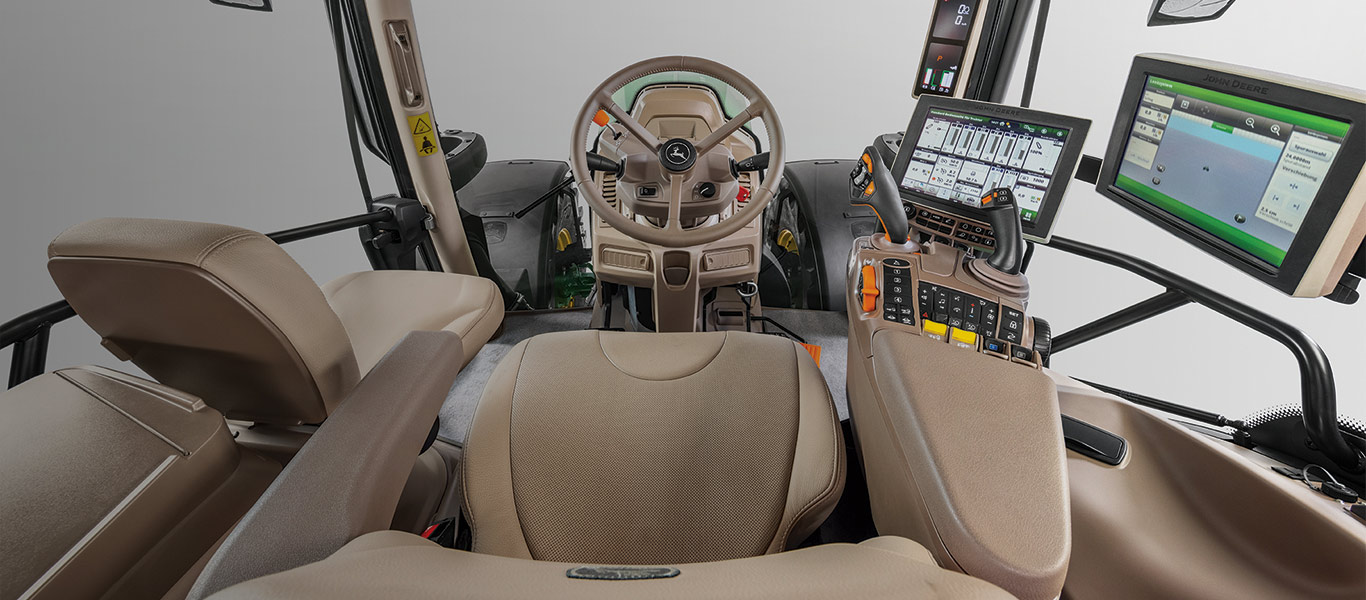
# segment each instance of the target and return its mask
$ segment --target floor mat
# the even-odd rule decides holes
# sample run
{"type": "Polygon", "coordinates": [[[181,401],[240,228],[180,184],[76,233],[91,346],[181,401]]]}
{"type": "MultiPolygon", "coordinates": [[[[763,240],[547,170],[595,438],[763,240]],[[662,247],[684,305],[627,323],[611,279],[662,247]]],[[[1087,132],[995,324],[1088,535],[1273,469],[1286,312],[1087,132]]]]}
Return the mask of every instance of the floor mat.
{"type": "MultiPolygon", "coordinates": [[[[848,320],[844,312],[814,310],[763,308],[763,315],[800,335],[807,342],[821,347],[820,368],[830,390],[841,420],[849,418],[846,390],[848,320]]],[[[776,332],[776,328],[766,325],[766,332],[776,332]]]]}
{"type": "MultiPolygon", "coordinates": [[[[441,410],[440,436],[460,444],[464,438],[485,385],[497,365],[512,347],[524,340],[543,333],[586,329],[592,316],[589,310],[510,313],[504,319],[502,335],[486,344],[474,358],[457,376],[441,410]]],[[[829,387],[841,419],[849,418],[845,391],[847,352],[847,319],[843,312],[766,308],[763,314],[793,331],[810,343],[821,347],[820,367],[829,387]]],[[[776,332],[777,328],[766,326],[765,332],[776,332]]]]}

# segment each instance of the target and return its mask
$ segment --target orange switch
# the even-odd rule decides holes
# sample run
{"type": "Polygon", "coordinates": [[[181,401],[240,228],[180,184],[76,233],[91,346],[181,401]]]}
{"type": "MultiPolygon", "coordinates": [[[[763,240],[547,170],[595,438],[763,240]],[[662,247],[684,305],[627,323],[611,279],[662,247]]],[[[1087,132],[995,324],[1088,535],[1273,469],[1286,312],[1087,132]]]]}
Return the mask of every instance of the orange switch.
{"type": "Polygon", "coordinates": [[[877,297],[880,292],[876,285],[876,268],[872,265],[864,265],[862,268],[862,286],[861,290],[862,304],[862,308],[864,312],[872,312],[876,310],[877,297]]]}

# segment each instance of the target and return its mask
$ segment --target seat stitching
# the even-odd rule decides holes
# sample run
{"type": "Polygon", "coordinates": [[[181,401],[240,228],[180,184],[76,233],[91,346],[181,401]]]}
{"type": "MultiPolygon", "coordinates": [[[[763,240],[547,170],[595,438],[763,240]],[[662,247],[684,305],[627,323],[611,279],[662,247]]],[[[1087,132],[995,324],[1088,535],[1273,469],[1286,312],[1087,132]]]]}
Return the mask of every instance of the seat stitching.
{"type": "Polygon", "coordinates": [[[205,247],[196,257],[194,264],[197,267],[203,268],[203,264],[208,258],[212,254],[245,239],[253,239],[261,234],[251,231],[238,231],[224,236],[205,247]]]}
{"type": "Polygon", "coordinates": [[[640,377],[623,369],[614,362],[601,343],[602,337],[599,331],[598,340],[600,350],[604,358],[615,368],[624,375],[640,381],[652,381],[656,382],[665,381],[677,381],[697,374],[709,367],[721,354],[729,340],[729,331],[723,333],[723,339],[722,343],[718,348],[715,354],[697,369],[692,372],[684,374],[674,378],[664,379],[665,378],[655,379],[640,377]]]}
{"type": "MultiPolygon", "coordinates": [[[[840,446],[839,423],[833,402],[827,388],[826,393],[827,405],[829,409],[828,414],[833,417],[836,434],[834,438],[834,452],[831,461],[831,473],[825,488],[797,512],[787,525],[780,540],[784,549],[787,545],[791,534],[797,522],[801,520],[812,509],[831,494],[838,480],[839,470],[839,460],[843,450],[840,446]]],[[[798,362],[799,376],[800,378],[800,362],[798,362]]],[[[799,403],[800,401],[800,388],[799,390],[799,403]]],[[[794,343],[794,352],[796,347],[794,343]]]]}
{"type": "Polygon", "coordinates": [[[514,509],[513,514],[516,521],[516,528],[527,550],[527,555],[534,560],[535,556],[531,552],[530,542],[526,539],[526,532],[523,526],[517,499],[515,480],[515,472],[513,468],[512,445],[513,414],[515,407],[517,385],[520,381],[521,370],[525,358],[535,337],[527,339],[527,346],[523,351],[522,358],[517,365],[518,369],[508,404],[509,422],[507,435],[508,443],[508,451],[506,455],[509,477],[509,491],[514,509]]]}

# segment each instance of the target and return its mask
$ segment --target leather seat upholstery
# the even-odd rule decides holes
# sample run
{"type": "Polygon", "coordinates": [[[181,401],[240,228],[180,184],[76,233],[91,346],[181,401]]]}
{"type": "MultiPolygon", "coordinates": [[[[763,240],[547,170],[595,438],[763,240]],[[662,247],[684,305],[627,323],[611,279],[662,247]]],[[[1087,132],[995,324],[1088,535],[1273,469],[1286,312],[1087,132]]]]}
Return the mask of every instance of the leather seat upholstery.
{"type": "Polygon", "coordinates": [[[817,599],[892,598],[1003,600],[1013,596],[990,583],[938,567],[924,548],[906,538],[878,537],[856,544],[827,544],[773,555],[707,563],[673,565],[679,572],[671,577],[630,581],[571,578],[566,572],[585,565],[571,562],[534,562],[446,549],[411,534],[383,531],[361,536],[322,561],[239,584],[212,595],[212,600],[287,598],[295,600],[367,598],[445,598],[453,595],[490,600],[536,598],[571,600],[599,600],[649,598],[660,600],[703,598],[718,599],[787,598],[817,599]]]}
{"type": "Polygon", "coordinates": [[[422,272],[374,272],[349,275],[329,286],[330,298],[283,249],[261,233],[224,225],[151,219],[110,218],[84,222],[63,232],[49,246],[49,273],[77,314],[101,336],[103,345],[121,359],[129,360],[162,383],[195,394],[229,418],[280,424],[321,422],[393,343],[412,329],[449,329],[462,334],[467,359],[492,336],[503,314],[494,283],[474,277],[422,272]]]}
{"type": "Polygon", "coordinates": [[[820,371],[805,349],[781,337],[733,332],[670,334],[576,331],[538,335],[513,348],[491,375],[466,439],[464,469],[465,508],[472,528],[474,552],[526,559],[611,564],[669,564],[728,560],[779,552],[800,545],[830,513],[844,488],[845,456],[839,421],[820,371]]]}
{"type": "Polygon", "coordinates": [[[503,318],[503,301],[496,284],[489,280],[472,276],[435,272],[389,270],[360,272],[344,275],[323,285],[322,290],[328,302],[339,317],[352,343],[361,371],[368,371],[409,331],[451,331],[459,335],[464,345],[464,363],[468,363],[497,330],[503,318]]]}

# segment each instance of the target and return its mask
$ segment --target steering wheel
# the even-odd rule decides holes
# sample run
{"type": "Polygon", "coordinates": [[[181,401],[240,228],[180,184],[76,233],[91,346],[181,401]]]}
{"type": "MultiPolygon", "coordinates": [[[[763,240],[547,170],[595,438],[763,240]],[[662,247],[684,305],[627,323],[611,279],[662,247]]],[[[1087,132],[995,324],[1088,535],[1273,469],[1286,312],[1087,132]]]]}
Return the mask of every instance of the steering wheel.
{"type": "Polygon", "coordinates": [[[759,216],[772,198],[784,171],[784,138],[780,122],[767,98],[752,81],[731,68],[717,62],[697,57],[669,56],[647,59],[629,66],[614,74],[594,89],[579,112],[574,125],[570,163],[580,193],[596,214],[617,231],[642,242],[670,248],[685,248],[717,241],[736,232],[759,216]],[[612,99],[612,94],[641,76],[670,71],[687,71],[713,77],[730,85],[752,101],[748,106],[697,143],[681,138],[660,140],[612,99]],[[657,196],[668,200],[664,226],[658,227],[628,218],[606,201],[589,168],[587,143],[599,111],[609,114],[648,151],[626,156],[623,167],[623,178],[627,184],[631,178],[659,186],[657,196]],[[730,150],[721,143],[754,118],[762,119],[769,141],[769,158],[767,175],[745,205],[730,217],[687,229],[683,228],[684,211],[701,199],[693,197],[699,185],[710,180],[724,167],[724,177],[730,177],[730,150]]]}

